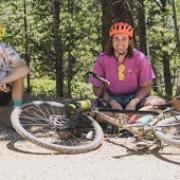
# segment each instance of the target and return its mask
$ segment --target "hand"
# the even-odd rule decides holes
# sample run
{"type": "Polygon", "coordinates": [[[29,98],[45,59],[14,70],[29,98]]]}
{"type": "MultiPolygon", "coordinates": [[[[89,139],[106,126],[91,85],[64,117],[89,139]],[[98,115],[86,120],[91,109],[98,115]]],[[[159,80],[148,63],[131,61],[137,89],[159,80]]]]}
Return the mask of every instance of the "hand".
{"type": "Polygon", "coordinates": [[[122,110],[123,109],[121,105],[115,100],[114,99],[109,102],[111,106],[112,109],[118,109],[122,110]]]}
{"type": "Polygon", "coordinates": [[[0,89],[0,91],[2,91],[6,93],[10,92],[10,89],[7,84],[1,84],[0,89]]]}

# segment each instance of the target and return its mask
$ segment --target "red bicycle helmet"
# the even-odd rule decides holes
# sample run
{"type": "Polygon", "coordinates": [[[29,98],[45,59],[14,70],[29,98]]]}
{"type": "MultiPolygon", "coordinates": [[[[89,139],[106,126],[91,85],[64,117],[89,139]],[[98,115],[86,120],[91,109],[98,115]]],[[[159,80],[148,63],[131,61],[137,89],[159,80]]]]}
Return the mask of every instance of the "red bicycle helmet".
{"type": "Polygon", "coordinates": [[[132,26],[125,22],[118,22],[114,23],[111,27],[109,31],[109,36],[111,37],[116,34],[120,34],[127,35],[131,38],[133,37],[133,30],[132,26]]]}

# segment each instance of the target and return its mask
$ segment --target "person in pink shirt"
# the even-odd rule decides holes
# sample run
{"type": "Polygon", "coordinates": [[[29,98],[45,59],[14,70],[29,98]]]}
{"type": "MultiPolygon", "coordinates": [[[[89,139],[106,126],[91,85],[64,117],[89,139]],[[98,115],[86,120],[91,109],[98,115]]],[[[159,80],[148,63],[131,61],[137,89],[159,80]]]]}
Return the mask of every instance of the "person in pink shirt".
{"type": "MultiPolygon", "coordinates": [[[[109,31],[109,38],[105,52],[101,53],[97,58],[95,63],[91,71],[102,77],[106,78],[110,83],[105,93],[103,98],[110,103],[111,107],[115,109],[120,109],[133,110],[146,106],[151,107],[155,105],[164,104],[166,103],[165,100],[157,96],[150,96],[151,91],[152,87],[152,82],[155,77],[154,73],[147,57],[141,52],[133,47],[132,43],[133,33],[133,29],[131,25],[125,22],[117,22],[113,23],[109,31]]],[[[89,81],[93,86],[93,91],[96,96],[99,96],[102,88],[102,84],[96,78],[90,77],[89,81]]]]}

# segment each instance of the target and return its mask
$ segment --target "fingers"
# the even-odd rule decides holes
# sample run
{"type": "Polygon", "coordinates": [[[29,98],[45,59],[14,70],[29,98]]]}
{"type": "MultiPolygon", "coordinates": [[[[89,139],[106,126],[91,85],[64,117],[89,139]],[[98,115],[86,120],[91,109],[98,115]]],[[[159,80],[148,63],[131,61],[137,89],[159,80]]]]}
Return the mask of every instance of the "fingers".
{"type": "Polygon", "coordinates": [[[10,92],[10,88],[5,84],[2,84],[0,87],[0,91],[6,92],[4,93],[10,92]]]}

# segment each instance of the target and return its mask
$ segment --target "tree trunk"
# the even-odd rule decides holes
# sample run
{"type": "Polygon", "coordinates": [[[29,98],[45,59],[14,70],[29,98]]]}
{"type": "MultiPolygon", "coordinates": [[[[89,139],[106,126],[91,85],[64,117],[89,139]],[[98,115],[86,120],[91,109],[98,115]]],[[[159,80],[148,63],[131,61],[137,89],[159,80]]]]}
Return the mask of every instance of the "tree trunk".
{"type": "Polygon", "coordinates": [[[164,74],[165,87],[166,95],[169,97],[173,96],[172,95],[172,85],[171,78],[171,74],[169,68],[170,70],[169,57],[169,56],[167,52],[164,52],[163,56],[163,60],[164,74]]]}
{"type": "MultiPolygon", "coordinates": [[[[73,28],[71,24],[72,23],[69,23],[68,30],[70,34],[70,36],[68,38],[68,66],[67,79],[68,83],[67,81],[68,87],[68,97],[71,97],[72,90],[71,87],[71,83],[73,78],[74,72],[74,68],[76,61],[75,57],[72,55],[72,51],[74,47],[74,33],[73,28]]],[[[70,0],[68,0],[68,5],[70,17],[69,16],[70,21],[69,22],[73,21],[74,9],[74,1],[70,0]]]]}
{"type": "MultiPolygon", "coordinates": [[[[163,64],[164,76],[165,90],[166,96],[171,97],[172,95],[172,86],[171,77],[170,66],[170,62],[168,52],[164,51],[163,50],[163,54],[162,56],[163,60],[163,64]]],[[[162,8],[161,7],[162,15],[162,20],[163,26],[165,29],[166,25],[165,15],[166,11],[166,5],[167,1],[165,0],[161,0],[162,8]]],[[[161,32],[163,47],[166,47],[168,43],[166,39],[166,37],[163,32],[161,32]]]]}
{"type": "MultiPolygon", "coordinates": [[[[25,51],[24,58],[26,62],[28,67],[29,67],[30,63],[29,48],[28,33],[28,29],[27,16],[27,12],[26,7],[27,9],[26,0],[24,0],[23,4],[24,6],[24,25],[25,41],[25,51]]],[[[27,92],[31,92],[30,77],[29,73],[27,76],[27,92]]]]}
{"type": "Polygon", "coordinates": [[[73,77],[74,73],[73,69],[76,61],[75,57],[71,55],[68,55],[68,97],[71,97],[72,89],[71,87],[72,83],[71,84],[73,77]]]}
{"type": "Polygon", "coordinates": [[[108,28],[111,21],[111,7],[110,9],[112,1],[113,0],[101,0],[102,10],[102,49],[104,50],[106,43],[108,39],[108,28]]]}
{"type": "Polygon", "coordinates": [[[175,0],[172,0],[172,3],[173,17],[175,30],[176,38],[175,38],[177,42],[177,47],[179,55],[180,53],[180,43],[179,34],[177,22],[176,8],[175,5],[175,0]]]}
{"type": "Polygon", "coordinates": [[[176,94],[178,96],[180,96],[180,70],[179,68],[177,75],[177,80],[176,87],[177,85],[176,94]]]}
{"type": "Polygon", "coordinates": [[[139,0],[139,1],[141,5],[142,6],[138,8],[138,21],[139,29],[138,27],[139,35],[139,49],[146,55],[148,55],[147,46],[146,30],[146,24],[145,13],[144,4],[144,0],[139,0]]]}
{"type": "Polygon", "coordinates": [[[52,7],[53,21],[53,25],[54,41],[55,57],[56,78],[56,93],[57,97],[63,97],[63,92],[64,86],[63,82],[64,78],[63,66],[63,62],[61,44],[61,38],[59,32],[60,20],[59,15],[60,17],[60,0],[52,0],[52,7]]]}
{"type": "MultiPolygon", "coordinates": [[[[167,52],[163,51],[163,57],[162,55],[163,61],[163,65],[164,75],[165,91],[167,96],[170,97],[172,96],[172,87],[171,76],[170,67],[169,56],[167,52]]],[[[163,43],[164,48],[166,46],[167,46],[166,38],[162,32],[161,32],[163,43]]]]}

